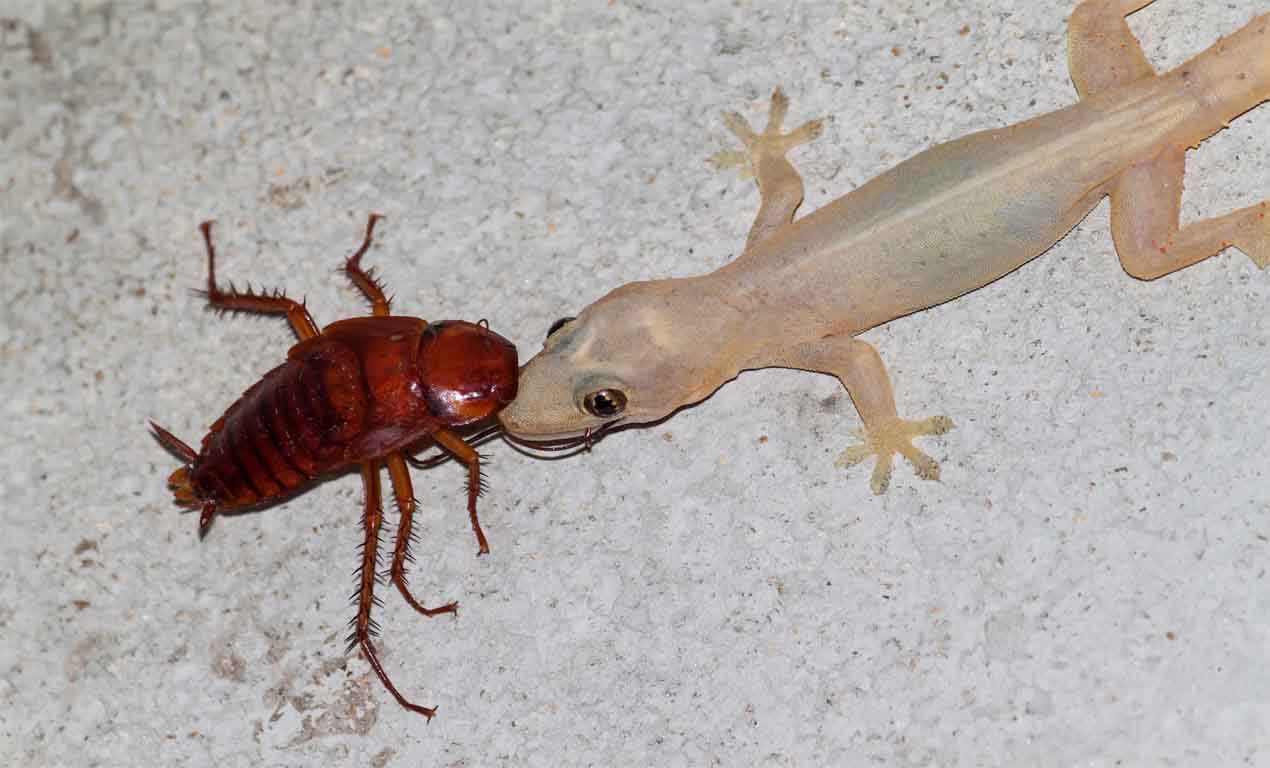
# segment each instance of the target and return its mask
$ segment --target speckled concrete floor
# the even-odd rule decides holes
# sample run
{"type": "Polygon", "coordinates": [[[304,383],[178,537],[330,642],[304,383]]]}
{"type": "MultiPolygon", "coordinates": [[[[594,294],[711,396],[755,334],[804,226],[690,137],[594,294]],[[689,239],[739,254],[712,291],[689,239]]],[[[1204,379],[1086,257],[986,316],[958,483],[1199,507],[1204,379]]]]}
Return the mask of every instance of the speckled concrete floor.
{"type": "MultiPolygon", "coordinates": [[[[175,463],[145,433],[151,417],[193,441],[231,400],[283,356],[291,338],[281,321],[212,315],[192,293],[205,268],[196,223],[215,216],[224,275],[306,295],[319,323],[364,311],[332,268],[355,246],[369,210],[388,215],[369,261],[381,270],[404,313],[487,320],[530,355],[551,323],[627,280],[704,272],[737,254],[758,199],[751,183],[712,171],[702,160],[730,143],[718,113],[737,108],[756,120],[773,85],[788,88],[795,120],[827,116],[825,137],[797,153],[812,209],[934,142],[1052,110],[1075,99],[1064,61],[1068,0],[853,0],[846,2],[563,3],[378,2],[374,3],[0,2],[0,352],[4,433],[0,463],[0,764],[25,766],[578,765],[1270,765],[1268,381],[1270,278],[1235,251],[1153,284],[1128,279],[1113,254],[1104,205],[1046,256],[972,296],[867,333],[889,364],[904,413],[949,413],[959,429],[922,444],[944,464],[942,483],[921,482],[901,466],[886,497],[870,496],[865,469],[833,469],[858,417],[833,380],[794,372],[751,373],[658,427],[624,432],[567,462],[536,462],[495,444],[483,514],[493,553],[475,559],[456,466],[415,473],[424,513],[412,584],[423,596],[460,600],[458,619],[422,620],[385,589],[383,659],[400,687],[441,712],[431,725],[395,706],[361,657],[341,655],[359,533],[360,482],[346,475],[264,513],[221,519],[202,543],[164,486],[175,463]]],[[[1217,213],[1270,195],[1270,109],[1261,109],[1190,155],[1185,215],[1217,213]]],[[[1132,19],[1156,63],[1175,65],[1267,8],[1254,0],[1207,3],[1161,0],[1132,19]]]]}

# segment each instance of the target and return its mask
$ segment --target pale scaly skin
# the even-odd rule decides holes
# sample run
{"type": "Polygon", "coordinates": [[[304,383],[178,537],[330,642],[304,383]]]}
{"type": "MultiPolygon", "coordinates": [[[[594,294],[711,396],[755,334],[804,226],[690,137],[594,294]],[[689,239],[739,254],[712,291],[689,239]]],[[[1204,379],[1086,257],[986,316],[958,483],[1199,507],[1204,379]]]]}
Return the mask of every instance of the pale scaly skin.
{"type": "Polygon", "coordinates": [[[803,181],[784,154],[820,133],[819,121],[782,135],[787,101],[779,89],[774,93],[768,127],[757,134],[737,114],[726,115],[727,126],[743,141],[744,151],[719,153],[712,159],[720,166],[739,166],[757,179],[762,201],[743,254],[728,266],[699,277],[626,284],[600,299],[548,338],[542,351],[522,369],[518,399],[499,416],[508,431],[527,440],[577,436],[613,421],[648,423],[707,396],[744,369],[787,367],[834,374],[847,389],[863,421],[862,443],[844,451],[837,463],[845,467],[877,455],[871,486],[877,494],[888,488],[892,458],[898,452],[925,478],[938,479],[938,464],[911,444],[916,436],[941,434],[953,426],[946,416],[912,421],[899,418],[885,367],[874,349],[854,335],[898,317],[941,303],[988,284],[1050,248],[1108,194],[1111,199],[1111,231],[1122,266],[1133,277],[1148,280],[1182,269],[1234,245],[1264,269],[1270,262],[1270,207],[1266,202],[1179,227],[1184,152],[1270,96],[1270,14],[1262,15],[1171,72],[1156,74],[1123,18],[1153,0],[1085,0],[1074,11],[1069,28],[1069,64],[1081,100],[1076,105],[1005,128],[977,133],[933,147],[797,222],[792,218],[803,197],[803,181]],[[625,410],[602,415],[588,412],[587,395],[601,390],[625,396],[625,410]]]}

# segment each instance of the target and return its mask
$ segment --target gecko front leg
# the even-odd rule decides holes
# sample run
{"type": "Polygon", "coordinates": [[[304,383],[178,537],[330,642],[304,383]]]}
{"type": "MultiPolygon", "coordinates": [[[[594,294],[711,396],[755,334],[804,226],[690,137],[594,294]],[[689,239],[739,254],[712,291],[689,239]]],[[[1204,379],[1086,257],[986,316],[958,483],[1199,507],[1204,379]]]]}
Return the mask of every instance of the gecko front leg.
{"type": "Polygon", "coordinates": [[[827,373],[836,376],[847,390],[864,424],[856,433],[864,442],[845,449],[834,464],[839,467],[851,467],[872,456],[878,457],[869,483],[874,494],[883,494],[889,486],[893,456],[898,453],[912,464],[919,477],[931,480],[939,480],[939,464],[912,444],[913,437],[946,433],[954,427],[953,420],[943,415],[913,421],[899,418],[889,380],[883,361],[871,345],[853,338],[845,336],[827,338],[791,347],[780,352],[780,366],[827,373]]]}
{"type": "Polygon", "coordinates": [[[793,148],[816,139],[823,132],[823,120],[811,120],[789,133],[781,133],[789,106],[789,99],[779,86],[773,92],[767,125],[761,133],[756,133],[742,116],[735,112],[724,113],[724,121],[729,130],[742,141],[745,149],[720,151],[708,160],[718,169],[740,167],[744,177],[754,177],[761,193],[761,206],[747,238],[746,251],[792,221],[794,213],[803,200],[804,186],[801,176],[785,156],[793,148]]]}

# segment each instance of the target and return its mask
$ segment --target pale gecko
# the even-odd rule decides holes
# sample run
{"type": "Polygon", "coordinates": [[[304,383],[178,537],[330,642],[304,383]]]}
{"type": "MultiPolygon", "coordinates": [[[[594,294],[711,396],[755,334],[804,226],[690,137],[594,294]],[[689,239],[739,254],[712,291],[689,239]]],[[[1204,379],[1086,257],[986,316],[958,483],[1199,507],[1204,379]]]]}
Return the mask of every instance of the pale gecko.
{"type": "Polygon", "coordinates": [[[1112,237],[1123,268],[1131,276],[1147,281],[1186,268],[1234,245],[1263,269],[1270,265],[1270,208],[1267,201],[1181,227],[1179,221],[1185,150],[1219,131],[1236,117],[1270,97],[1270,14],[1264,14],[1175,69],[1157,75],[1124,18],[1154,0],[1084,0],[1069,19],[1069,69],[1080,98],[1076,104],[1008,127],[980,132],[926,150],[809,215],[793,220],[803,197],[803,181],[785,154],[822,133],[820,120],[782,134],[788,101],[779,88],[773,93],[767,127],[756,133],[738,114],[725,115],[727,125],[745,149],[714,156],[717,166],[740,166],[756,179],[762,201],[742,254],[724,267],[702,276],[637,282],[621,286],[551,330],[542,350],[521,369],[518,398],[499,415],[504,428],[521,439],[550,440],[593,434],[609,425],[656,422],[683,406],[700,401],[745,370],[782,367],[832,374],[844,385],[863,422],[860,444],[847,448],[836,463],[846,467],[876,455],[870,486],[876,494],[887,490],[895,453],[907,459],[922,478],[938,479],[939,465],[911,443],[916,436],[944,434],[954,425],[946,416],[909,420],[899,417],[885,365],[873,347],[855,337],[863,331],[971,292],[1011,272],[1053,246],[1108,195],[1112,237]]]}

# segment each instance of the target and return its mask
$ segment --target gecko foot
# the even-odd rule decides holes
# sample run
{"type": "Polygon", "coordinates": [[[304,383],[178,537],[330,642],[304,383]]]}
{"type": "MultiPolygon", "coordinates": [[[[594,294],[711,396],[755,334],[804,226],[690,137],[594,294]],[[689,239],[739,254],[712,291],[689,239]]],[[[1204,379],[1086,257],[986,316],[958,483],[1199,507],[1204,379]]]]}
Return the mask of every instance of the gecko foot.
{"type": "Polygon", "coordinates": [[[896,419],[871,432],[866,429],[855,430],[855,434],[862,439],[863,443],[849,447],[836,459],[835,466],[845,468],[856,465],[870,456],[878,456],[870,481],[870,486],[874,494],[880,495],[886,491],[889,485],[894,454],[899,453],[912,464],[919,477],[930,480],[939,480],[939,466],[937,462],[912,445],[912,437],[944,434],[955,426],[952,420],[944,416],[938,416],[916,421],[896,419]]]}
{"type": "Polygon", "coordinates": [[[756,133],[745,119],[736,112],[724,112],[724,121],[729,130],[741,140],[746,149],[721,151],[711,156],[708,161],[719,170],[739,166],[744,177],[751,178],[755,176],[759,158],[765,154],[781,156],[795,147],[813,140],[823,133],[823,120],[818,119],[807,122],[790,133],[782,134],[781,130],[789,107],[789,99],[778,86],[772,94],[767,127],[760,133],[756,133]]]}

